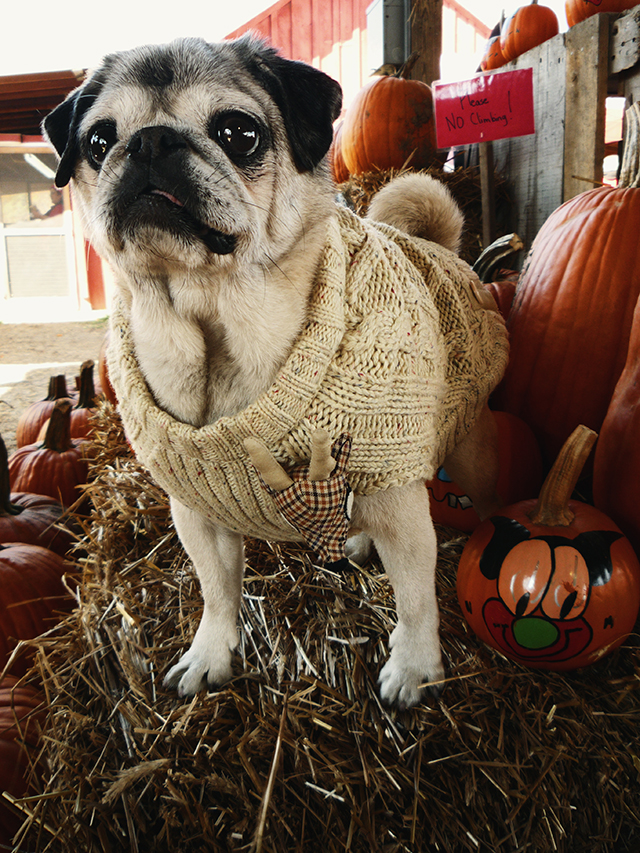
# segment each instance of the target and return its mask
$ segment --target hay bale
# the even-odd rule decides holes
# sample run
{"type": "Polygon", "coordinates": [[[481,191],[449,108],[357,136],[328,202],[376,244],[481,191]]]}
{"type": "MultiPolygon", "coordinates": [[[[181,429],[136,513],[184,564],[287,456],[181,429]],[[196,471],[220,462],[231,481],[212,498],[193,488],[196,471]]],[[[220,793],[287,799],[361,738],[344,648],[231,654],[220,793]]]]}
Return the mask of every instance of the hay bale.
{"type": "Polygon", "coordinates": [[[640,846],[639,726],[640,652],[636,638],[592,668],[572,674],[537,673],[511,663],[468,633],[455,593],[455,569],[465,538],[440,529],[438,585],[447,680],[441,699],[404,713],[381,706],[375,683],[393,623],[393,594],[377,562],[339,577],[317,565],[305,548],[249,541],[241,620],[241,650],[233,681],[219,690],[183,700],[162,686],[162,676],[189,643],[202,610],[198,584],[172,530],[166,498],[126,452],[110,406],[101,409],[91,497],[95,507],[86,530],[77,610],[53,633],[37,641],[35,677],[42,680],[50,709],[43,752],[50,770],[42,793],[23,802],[25,849],[58,853],[141,851],[350,851],[483,850],[632,851],[640,846]]]}

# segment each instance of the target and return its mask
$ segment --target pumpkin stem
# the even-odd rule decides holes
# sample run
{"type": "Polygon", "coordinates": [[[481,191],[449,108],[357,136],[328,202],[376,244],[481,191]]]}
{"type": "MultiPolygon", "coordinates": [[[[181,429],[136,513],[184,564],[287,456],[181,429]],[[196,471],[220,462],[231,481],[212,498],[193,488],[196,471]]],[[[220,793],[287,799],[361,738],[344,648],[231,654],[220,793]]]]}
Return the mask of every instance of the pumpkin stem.
{"type": "Polygon", "coordinates": [[[8,465],[8,453],[4,441],[0,434],[0,517],[14,516],[20,514],[25,508],[12,503],[10,499],[11,494],[10,481],[10,477],[8,465]]]}
{"type": "Polygon", "coordinates": [[[95,397],[96,397],[93,373],[94,365],[94,361],[90,359],[81,364],[79,383],[79,394],[76,409],[90,409],[95,407],[95,397]]]}
{"type": "Polygon", "coordinates": [[[399,68],[394,76],[401,79],[409,79],[409,75],[413,67],[417,61],[420,55],[420,51],[413,51],[407,59],[399,68]]]}
{"type": "Polygon", "coordinates": [[[45,400],[50,401],[69,397],[69,393],[67,387],[65,374],[55,376],[51,376],[49,380],[48,393],[45,400]]]}
{"type": "Polygon", "coordinates": [[[41,447],[61,453],[67,451],[73,447],[70,434],[71,419],[70,418],[72,403],[68,398],[56,400],[51,415],[41,447]]]}
{"type": "Polygon", "coordinates": [[[552,527],[570,525],[576,515],[569,507],[569,501],[583,467],[597,438],[597,433],[583,425],[579,425],[564,443],[555,462],[543,483],[538,500],[529,517],[534,524],[552,527]]]}

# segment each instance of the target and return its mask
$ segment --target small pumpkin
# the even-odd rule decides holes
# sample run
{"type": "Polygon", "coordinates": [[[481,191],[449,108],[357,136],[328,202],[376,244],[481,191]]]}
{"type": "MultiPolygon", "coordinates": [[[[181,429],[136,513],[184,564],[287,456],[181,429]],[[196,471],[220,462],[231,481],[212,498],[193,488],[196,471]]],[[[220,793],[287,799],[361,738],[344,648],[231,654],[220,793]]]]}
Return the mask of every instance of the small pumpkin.
{"type": "Polygon", "coordinates": [[[554,11],[548,7],[539,5],[537,0],[531,0],[530,4],[520,7],[505,21],[501,31],[500,42],[503,55],[508,63],[512,60],[553,37],[559,33],[559,25],[557,17],[554,11]]]}
{"type": "Polygon", "coordinates": [[[570,27],[590,17],[600,13],[618,13],[633,8],[637,5],[637,0],[566,0],[565,5],[565,10],[568,24],[570,27]]]}
{"type": "Polygon", "coordinates": [[[484,521],[469,538],[460,560],[457,579],[458,598],[466,621],[480,638],[511,659],[536,669],[565,671],[591,664],[622,644],[634,628],[640,605],[640,565],[632,546],[612,520],[594,507],[569,498],[597,435],[581,424],[569,437],[543,485],[539,499],[520,502],[484,521]]]}
{"type": "Polygon", "coordinates": [[[18,421],[16,432],[16,447],[21,447],[37,441],[41,427],[50,417],[55,404],[56,400],[71,397],[67,388],[65,375],[50,376],[47,395],[44,399],[30,404],[21,415],[18,421]]]}
{"type": "Polygon", "coordinates": [[[59,502],[48,496],[21,492],[11,492],[6,445],[0,435],[0,543],[19,542],[34,544],[49,548],[62,556],[66,555],[74,540],[72,533],[61,522],[63,508],[59,502]]]}
{"type": "Polygon", "coordinates": [[[496,280],[485,284],[485,288],[489,291],[495,301],[499,311],[504,320],[508,321],[509,316],[516,292],[519,275],[518,271],[502,270],[496,280]]]}
{"type": "MultiPolygon", "coordinates": [[[[512,504],[536,493],[542,483],[542,464],[540,451],[532,431],[521,419],[504,412],[493,411],[498,433],[499,473],[497,492],[506,504],[512,504]]],[[[430,499],[431,512],[433,521],[466,532],[471,532],[481,523],[470,499],[457,484],[449,479],[444,469],[440,467],[435,478],[427,483],[430,499]]]]}
{"type": "MultiPolygon", "coordinates": [[[[90,420],[96,406],[96,393],[93,375],[94,367],[94,360],[87,360],[81,366],[80,374],[77,378],[78,394],[76,405],[70,411],[70,438],[86,438],[91,430],[90,420]]],[[[44,440],[49,421],[48,418],[43,424],[36,438],[40,442],[44,440]]]]}
{"type": "Polygon", "coordinates": [[[634,309],[640,293],[640,188],[602,187],[584,192],[566,202],[553,212],[537,233],[521,274],[509,316],[510,356],[504,378],[492,397],[493,406],[522,418],[533,429],[546,461],[550,464],[573,429],[581,423],[599,432],[613,393],[625,363],[634,309]]]}
{"type": "Polygon", "coordinates": [[[489,38],[480,61],[480,67],[482,71],[490,71],[495,70],[506,65],[508,61],[504,55],[501,45],[501,39],[500,34],[489,38]]]}
{"type": "Polygon", "coordinates": [[[347,110],[341,128],[341,146],[344,162],[350,174],[357,175],[378,169],[399,169],[406,165],[416,169],[427,168],[437,159],[437,148],[432,91],[426,83],[416,80],[410,80],[398,75],[405,72],[401,69],[396,76],[373,76],[355,96],[347,110]]]}
{"type": "MultiPolygon", "coordinates": [[[[63,581],[63,576],[73,574],[73,566],[56,553],[40,546],[22,543],[0,544],[0,670],[5,666],[18,641],[33,639],[52,627],[59,619],[61,613],[71,609],[73,601],[63,581]]],[[[9,671],[15,675],[23,675],[29,667],[30,656],[25,653],[15,658],[9,671]]]]}
{"type": "MultiPolygon", "coordinates": [[[[45,698],[35,686],[19,682],[14,676],[5,676],[0,685],[0,787],[14,797],[19,798],[29,793],[31,789],[30,781],[32,770],[40,777],[40,770],[34,761],[40,741],[41,728],[46,718],[45,698]]],[[[14,849],[12,839],[24,820],[0,798],[0,849],[14,849]]]]}
{"type": "Polygon", "coordinates": [[[603,423],[595,453],[593,480],[593,495],[595,505],[617,522],[640,556],[640,497],[639,493],[640,474],[640,298],[635,308],[626,362],[613,394],[603,423]]]}
{"type": "Polygon", "coordinates": [[[16,491],[32,492],[53,497],[66,507],[73,505],[81,496],[78,487],[87,482],[88,468],[81,439],[71,439],[70,434],[70,414],[72,405],[69,399],[56,400],[43,443],[35,443],[18,448],[11,456],[8,463],[10,477],[16,491]]]}

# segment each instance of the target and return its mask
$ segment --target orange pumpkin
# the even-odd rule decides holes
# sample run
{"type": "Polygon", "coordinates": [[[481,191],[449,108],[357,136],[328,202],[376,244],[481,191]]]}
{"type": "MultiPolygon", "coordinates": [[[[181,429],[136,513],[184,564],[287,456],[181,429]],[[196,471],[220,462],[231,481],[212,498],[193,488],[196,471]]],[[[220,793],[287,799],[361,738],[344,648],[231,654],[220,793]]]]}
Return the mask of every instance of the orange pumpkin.
{"type": "Polygon", "coordinates": [[[56,400],[70,397],[64,375],[50,376],[47,396],[43,400],[30,404],[19,417],[16,433],[16,443],[18,448],[37,441],[39,432],[43,425],[50,417],[55,404],[56,400]]]}
{"type": "Polygon", "coordinates": [[[565,10],[568,24],[570,27],[590,17],[600,13],[618,13],[632,8],[637,5],[637,0],[566,0],[565,5],[565,10]]]}
{"type": "Polygon", "coordinates": [[[494,281],[483,284],[490,293],[496,302],[499,311],[504,320],[508,320],[515,295],[519,278],[519,273],[515,272],[510,272],[505,270],[500,273],[501,277],[494,281]]]}
{"type": "Polygon", "coordinates": [[[548,7],[538,5],[538,0],[531,0],[530,4],[518,8],[505,22],[502,29],[500,39],[501,49],[505,60],[509,62],[531,49],[558,34],[559,30],[558,20],[554,11],[548,7]]]}
{"type": "MultiPolygon", "coordinates": [[[[63,582],[63,576],[72,572],[72,566],[56,553],[40,546],[22,543],[0,544],[0,670],[5,666],[10,655],[19,640],[27,640],[35,638],[50,628],[59,620],[61,612],[71,610],[73,600],[63,582]]],[[[30,654],[19,655],[13,662],[10,670],[13,675],[23,675],[29,667],[30,654]]]]}
{"type": "Polygon", "coordinates": [[[346,113],[341,129],[342,153],[346,167],[351,174],[356,175],[379,169],[400,169],[406,164],[417,169],[430,167],[436,158],[437,148],[432,93],[428,85],[420,81],[391,76],[375,76],[355,96],[346,113]]]}
{"type": "Polygon", "coordinates": [[[75,503],[81,495],[78,486],[87,482],[88,470],[81,439],[71,439],[70,434],[70,419],[71,401],[67,399],[57,400],[53,410],[44,440],[41,444],[35,443],[18,448],[11,456],[8,463],[10,476],[15,490],[47,495],[59,500],[66,508],[75,503]]]}
{"type": "Polygon", "coordinates": [[[11,492],[6,446],[0,436],[0,543],[18,542],[38,545],[49,548],[62,556],[66,554],[74,540],[72,533],[61,523],[63,508],[60,503],[50,497],[33,493],[11,492]]]}
{"type": "Polygon", "coordinates": [[[595,455],[593,485],[594,504],[601,510],[609,515],[620,527],[640,555],[640,448],[639,444],[640,430],[640,300],[637,300],[625,366],[613,394],[600,434],[595,455]]]}
{"type": "MultiPolygon", "coordinates": [[[[30,791],[29,781],[31,768],[40,740],[40,728],[44,721],[46,714],[43,695],[31,684],[20,684],[14,676],[5,676],[0,685],[0,782],[2,789],[18,799],[30,791]]],[[[0,849],[13,850],[12,839],[24,820],[2,800],[0,801],[0,849]]]]}
{"type": "Polygon", "coordinates": [[[581,423],[598,432],[625,363],[634,307],[640,294],[640,188],[601,188],[584,192],[560,206],[545,222],[535,239],[521,275],[509,317],[510,357],[505,377],[493,397],[493,406],[522,418],[533,430],[549,464],[573,429],[581,423]]]}
{"type": "MultiPolygon", "coordinates": [[[[515,503],[537,493],[542,481],[542,464],[539,448],[531,430],[521,419],[504,412],[493,411],[498,431],[499,464],[498,493],[507,504],[515,503]]],[[[469,498],[458,485],[449,480],[444,469],[440,468],[435,479],[427,483],[433,521],[466,532],[471,532],[481,523],[469,498]]]]}
{"type": "Polygon", "coordinates": [[[595,433],[581,426],[570,437],[543,486],[539,501],[525,501],[505,509],[482,523],[470,537],[461,556],[457,579],[458,598],[466,620],[480,638],[506,656],[535,669],[566,671],[591,664],[622,644],[634,628],[640,605],[640,565],[631,545],[611,519],[592,506],[569,499],[582,465],[595,439],[595,433]],[[575,450],[578,463],[574,468],[569,461],[575,450]]]}
{"type": "Polygon", "coordinates": [[[501,36],[497,35],[488,40],[480,62],[480,67],[482,71],[490,71],[504,66],[507,62],[501,47],[501,36]]]}

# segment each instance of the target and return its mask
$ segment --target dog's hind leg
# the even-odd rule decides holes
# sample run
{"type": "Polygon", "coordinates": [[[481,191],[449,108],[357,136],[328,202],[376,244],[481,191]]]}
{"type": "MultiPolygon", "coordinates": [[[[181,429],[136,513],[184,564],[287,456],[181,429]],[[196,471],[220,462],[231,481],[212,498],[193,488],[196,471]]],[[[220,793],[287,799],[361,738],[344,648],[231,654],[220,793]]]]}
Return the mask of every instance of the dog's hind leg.
{"type": "Polygon", "coordinates": [[[172,498],[171,509],[175,526],[184,547],[192,561],[201,584],[204,606],[202,618],[190,648],[169,671],[164,680],[165,686],[176,687],[181,696],[194,694],[203,687],[221,684],[230,679],[232,653],[238,644],[237,622],[241,599],[244,564],[244,553],[242,536],[215,524],[172,498]]]}
{"type": "Polygon", "coordinates": [[[469,496],[480,519],[484,519],[495,513],[503,504],[497,493],[496,488],[499,469],[497,428],[493,414],[486,404],[469,432],[444,461],[444,467],[449,477],[469,496]]]}
{"type": "Polygon", "coordinates": [[[415,481],[403,487],[378,492],[370,496],[358,496],[354,504],[353,523],[370,535],[393,587],[396,599],[397,623],[390,637],[391,655],[379,674],[380,694],[384,701],[407,708],[419,702],[424,692],[420,685],[435,681],[431,693],[437,693],[444,674],[439,641],[439,614],[435,591],[435,574],[437,547],[434,528],[430,517],[428,492],[423,481],[415,481]]]}

